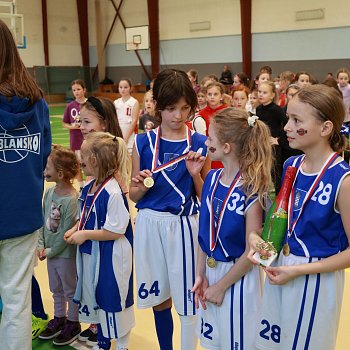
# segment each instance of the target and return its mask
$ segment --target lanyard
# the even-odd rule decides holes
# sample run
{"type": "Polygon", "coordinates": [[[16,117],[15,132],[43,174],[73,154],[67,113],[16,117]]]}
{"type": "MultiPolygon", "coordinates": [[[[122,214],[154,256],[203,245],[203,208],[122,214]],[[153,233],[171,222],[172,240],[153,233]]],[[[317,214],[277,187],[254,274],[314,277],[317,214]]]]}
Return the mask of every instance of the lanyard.
{"type": "Polygon", "coordinates": [[[212,194],[210,200],[210,223],[211,221],[210,230],[210,252],[214,251],[217,243],[221,226],[223,215],[226,209],[227,203],[229,198],[232,194],[237,184],[241,177],[240,175],[240,171],[238,171],[233,180],[230,186],[222,205],[218,218],[217,229],[215,229],[215,220],[213,204],[216,190],[223,173],[223,168],[216,180],[212,194]]]}
{"type": "Polygon", "coordinates": [[[322,167],[320,173],[316,177],[312,185],[307,193],[303,202],[300,210],[296,219],[292,223],[292,217],[295,193],[294,185],[301,167],[304,161],[305,156],[299,165],[295,179],[293,184],[291,196],[290,195],[288,206],[289,210],[288,221],[288,238],[291,236],[298,221],[304,209],[306,204],[311,198],[319,183],[325,172],[329,167],[335,160],[339,155],[336,153],[332,153],[328,158],[322,167]]]}
{"type": "MultiPolygon", "coordinates": [[[[92,200],[91,205],[85,217],[86,205],[86,199],[85,199],[83,208],[78,227],[80,231],[84,229],[89,217],[91,213],[95,202],[97,198],[105,186],[108,182],[113,176],[112,174],[111,176],[107,177],[103,182],[98,188],[95,192],[92,200]]],[[[93,181],[90,186],[89,190],[89,192],[93,185],[93,181]]]]}
{"type": "Polygon", "coordinates": [[[157,167],[159,160],[160,138],[161,140],[161,126],[159,126],[157,132],[156,140],[155,145],[155,149],[153,153],[152,168],[152,173],[156,173],[165,169],[177,163],[186,158],[189,152],[191,145],[191,133],[190,129],[186,126],[187,138],[187,146],[182,155],[167,162],[157,167]]]}

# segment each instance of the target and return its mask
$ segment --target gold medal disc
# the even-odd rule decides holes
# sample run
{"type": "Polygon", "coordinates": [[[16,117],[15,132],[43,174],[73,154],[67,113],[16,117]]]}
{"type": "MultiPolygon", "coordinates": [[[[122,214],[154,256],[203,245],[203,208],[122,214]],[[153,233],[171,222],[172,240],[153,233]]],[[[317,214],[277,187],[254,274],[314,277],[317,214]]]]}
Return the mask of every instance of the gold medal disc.
{"type": "Polygon", "coordinates": [[[213,268],[215,268],[217,264],[217,263],[214,257],[207,257],[207,263],[208,267],[213,268]]]}
{"type": "Polygon", "coordinates": [[[143,182],[146,188],[149,188],[153,187],[154,183],[154,179],[153,178],[149,176],[150,177],[146,177],[143,182]]]}
{"type": "Polygon", "coordinates": [[[290,253],[290,248],[287,242],[283,247],[283,254],[284,256],[288,256],[290,253]]]}

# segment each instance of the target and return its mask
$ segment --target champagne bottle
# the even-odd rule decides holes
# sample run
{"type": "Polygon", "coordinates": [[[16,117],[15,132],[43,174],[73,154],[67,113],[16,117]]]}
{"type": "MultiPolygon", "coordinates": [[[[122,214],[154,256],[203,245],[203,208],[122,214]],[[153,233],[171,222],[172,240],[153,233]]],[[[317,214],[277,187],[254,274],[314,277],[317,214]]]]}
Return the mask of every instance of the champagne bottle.
{"type": "Polygon", "coordinates": [[[286,170],[283,182],[280,190],[274,202],[270,208],[266,217],[265,223],[263,228],[262,237],[264,241],[260,244],[259,248],[269,251],[271,255],[270,257],[262,256],[257,253],[253,257],[264,266],[269,266],[278,255],[282,248],[284,238],[286,234],[288,222],[288,203],[293,184],[296,174],[296,168],[290,165],[286,170]]]}

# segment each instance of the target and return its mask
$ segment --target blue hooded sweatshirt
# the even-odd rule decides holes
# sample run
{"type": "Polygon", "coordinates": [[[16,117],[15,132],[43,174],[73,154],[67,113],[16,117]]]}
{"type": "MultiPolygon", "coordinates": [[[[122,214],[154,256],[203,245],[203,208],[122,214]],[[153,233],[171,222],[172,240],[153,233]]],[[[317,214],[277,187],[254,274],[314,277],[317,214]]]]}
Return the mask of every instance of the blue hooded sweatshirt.
{"type": "Polygon", "coordinates": [[[43,98],[31,106],[28,98],[21,99],[15,96],[11,98],[0,96],[0,241],[6,239],[17,237],[32,233],[43,225],[42,208],[43,180],[43,172],[45,168],[47,159],[51,150],[51,135],[48,106],[43,98]]]}

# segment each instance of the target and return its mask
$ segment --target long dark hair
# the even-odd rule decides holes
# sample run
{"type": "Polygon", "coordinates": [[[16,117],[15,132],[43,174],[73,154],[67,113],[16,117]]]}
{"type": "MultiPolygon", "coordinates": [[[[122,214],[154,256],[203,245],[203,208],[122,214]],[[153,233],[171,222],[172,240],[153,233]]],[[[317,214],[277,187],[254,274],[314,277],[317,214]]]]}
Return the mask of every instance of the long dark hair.
{"type": "Polygon", "coordinates": [[[0,94],[8,97],[17,96],[21,98],[28,97],[32,105],[33,104],[43,97],[43,93],[35,81],[26,68],[20,57],[20,56],[11,32],[5,23],[0,19],[0,94]]]}

